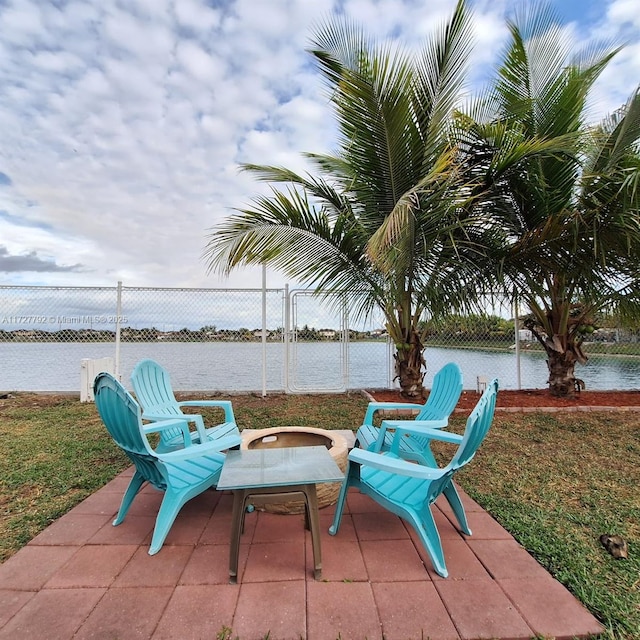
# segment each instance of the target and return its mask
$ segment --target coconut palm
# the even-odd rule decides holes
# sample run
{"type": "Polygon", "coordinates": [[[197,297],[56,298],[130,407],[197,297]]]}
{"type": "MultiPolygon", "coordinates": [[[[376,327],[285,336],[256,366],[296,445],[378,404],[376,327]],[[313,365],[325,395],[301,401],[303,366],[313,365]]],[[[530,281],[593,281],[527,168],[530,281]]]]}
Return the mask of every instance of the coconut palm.
{"type": "Polygon", "coordinates": [[[460,309],[471,300],[477,288],[465,262],[453,253],[457,246],[450,240],[459,232],[457,200],[451,195],[456,182],[455,157],[449,136],[454,108],[458,103],[470,52],[471,20],[463,1],[459,1],[452,15],[415,57],[368,39],[360,28],[346,21],[329,21],[317,29],[310,51],[327,85],[338,125],[338,148],[334,155],[306,154],[316,175],[298,173],[279,167],[244,165],[261,180],[288,185],[255,199],[250,207],[238,211],[212,230],[205,253],[209,268],[226,273],[240,265],[268,263],[297,281],[314,287],[319,295],[337,293],[364,318],[379,308],[384,314],[387,330],[396,347],[396,374],[405,396],[421,396],[424,370],[422,319],[452,309],[460,309]]]}
{"type": "Polygon", "coordinates": [[[637,314],[640,303],[640,153],[640,95],[637,89],[624,106],[596,126],[588,123],[588,97],[593,84],[617,50],[593,52],[570,59],[571,43],[550,9],[536,7],[509,23],[511,38],[489,93],[475,102],[470,119],[461,117],[468,172],[476,181],[474,208],[487,216],[485,278],[493,277],[505,292],[529,308],[523,325],[530,329],[547,354],[550,393],[563,397],[584,386],[575,376],[575,363],[587,363],[582,341],[592,331],[597,311],[605,309],[637,314]],[[552,151],[513,160],[510,149],[515,145],[536,145],[542,140],[557,142],[552,151]]]}

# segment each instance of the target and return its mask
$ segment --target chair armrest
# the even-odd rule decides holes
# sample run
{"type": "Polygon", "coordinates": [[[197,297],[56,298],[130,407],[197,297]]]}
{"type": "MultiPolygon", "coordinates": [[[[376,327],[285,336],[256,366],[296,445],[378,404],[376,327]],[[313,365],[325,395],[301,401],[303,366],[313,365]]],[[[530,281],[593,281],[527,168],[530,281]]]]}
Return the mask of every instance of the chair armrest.
{"type": "Polygon", "coordinates": [[[440,478],[445,472],[444,470],[427,467],[400,459],[394,456],[386,455],[356,448],[351,451],[348,456],[349,461],[364,466],[388,472],[393,474],[427,480],[434,480],[440,478]]]}
{"type": "MultiPolygon", "coordinates": [[[[167,414],[148,412],[143,412],[142,417],[143,419],[153,421],[165,421],[170,419],[174,419],[167,414]]],[[[176,418],[183,421],[194,422],[196,418],[195,414],[183,414],[176,418]]]]}
{"type": "Polygon", "coordinates": [[[384,420],[381,424],[375,445],[371,450],[377,452],[382,450],[385,440],[386,434],[389,429],[395,430],[406,427],[407,431],[413,432],[415,426],[415,436],[425,430],[441,429],[448,425],[448,418],[440,420],[423,420],[419,421],[411,420],[384,420]]]}
{"type": "Polygon", "coordinates": [[[396,428],[392,443],[390,448],[390,452],[395,455],[399,454],[400,445],[401,439],[407,435],[411,435],[428,439],[429,440],[438,440],[444,442],[455,444],[460,444],[465,436],[438,429],[434,429],[422,428],[414,429],[410,426],[402,426],[396,428]]]}
{"type": "Polygon", "coordinates": [[[463,435],[454,433],[437,428],[421,428],[415,429],[409,425],[404,425],[396,427],[396,436],[409,435],[413,435],[430,439],[457,444],[461,443],[463,439],[463,435]]]}
{"type": "MultiPolygon", "coordinates": [[[[217,459],[222,464],[225,459],[225,455],[220,448],[220,444],[223,444],[222,439],[217,441],[208,441],[203,444],[195,444],[188,449],[181,449],[159,454],[157,454],[158,459],[164,462],[176,462],[186,460],[194,461],[204,457],[217,459]]],[[[225,449],[230,447],[225,446],[225,449]]]]}
{"type": "Polygon", "coordinates": [[[157,433],[168,429],[179,428],[183,434],[184,444],[185,448],[191,446],[192,444],[189,427],[187,421],[182,419],[164,419],[141,425],[144,434],[157,433]]]}
{"type": "Polygon", "coordinates": [[[373,418],[376,411],[385,410],[394,410],[411,409],[419,412],[423,405],[415,403],[378,402],[369,402],[364,419],[363,424],[368,425],[373,425],[373,418]]]}
{"type": "Polygon", "coordinates": [[[177,403],[181,407],[216,407],[224,409],[225,422],[235,422],[235,419],[231,401],[223,400],[195,400],[191,401],[184,401],[177,403]]]}
{"type": "Polygon", "coordinates": [[[207,439],[207,443],[211,442],[216,444],[218,449],[222,451],[236,447],[239,447],[242,443],[242,439],[240,435],[230,434],[220,438],[211,440],[207,439]]]}

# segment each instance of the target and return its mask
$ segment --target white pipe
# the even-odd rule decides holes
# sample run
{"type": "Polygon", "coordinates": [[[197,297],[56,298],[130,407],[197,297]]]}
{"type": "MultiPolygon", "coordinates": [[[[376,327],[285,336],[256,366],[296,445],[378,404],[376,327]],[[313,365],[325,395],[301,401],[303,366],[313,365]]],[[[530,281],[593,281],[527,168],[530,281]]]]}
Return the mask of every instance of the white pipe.
{"type": "Polygon", "coordinates": [[[116,320],[115,352],[115,375],[118,380],[121,380],[120,367],[120,350],[121,328],[122,302],[122,282],[118,280],[117,287],[117,297],[116,320]]]}
{"type": "Polygon", "coordinates": [[[515,346],[516,368],[516,387],[519,391],[521,388],[521,370],[520,349],[519,326],[519,312],[518,308],[517,297],[514,301],[514,313],[515,335],[515,346]]]}
{"type": "Polygon", "coordinates": [[[262,397],[266,397],[267,393],[266,389],[267,381],[267,316],[266,305],[267,301],[266,288],[267,283],[266,270],[266,264],[263,263],[262,268],[262,397]]]}
{"type": "Polygon", "coordinates": [[[290,306],[289,285],[285,283],[284,298],[285,323],[283,335],[284,345],[284,364],[283,379],[285,391],[290,393],[289,380],[289,370],[290,362],[289,364],[290,352],[289,346],[290,334],[290,306]]]}

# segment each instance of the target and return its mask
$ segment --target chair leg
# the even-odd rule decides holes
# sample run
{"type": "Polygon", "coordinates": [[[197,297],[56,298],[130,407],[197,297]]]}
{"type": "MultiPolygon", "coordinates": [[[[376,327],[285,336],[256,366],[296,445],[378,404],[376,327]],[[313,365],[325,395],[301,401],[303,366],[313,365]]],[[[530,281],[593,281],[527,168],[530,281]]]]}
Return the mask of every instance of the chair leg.
{"type": "Polygon", "coordinates": [[[128,485],[122,500],[119,510],[115,519],[112,524],[115,526],[119,525],[124,519],[131,505],[133,500],[142,486],[145,482],[145,480],[140,473],[136,470],[128,485]]]}
{"type": "Polygon", "coordinates": [[[451,507],[458,522],[460,530],[467,535],[473,535],[468,525],[465,511],[458,493],[452,482],[450,482],[443,492],[451,507]]]}
{"type": "Polygon", "coordinates": [[[169,489],[165,493],[162,503],[157,516],[151,544],[149,550],[149,555],[154,555],[160,550],[178,513],[186,501],[185,494],[173,492],[169,489]]]}
{"type": "Polygon", "coordinates": [[[343,481],[342,485],[336,504],[334,518],[333,522],[329,529],[330,535],[336,535],[340,527],[343,512],[347,493],[350,485],[349,482],[349,472],[347,469],[347,475],[343,481]]]}
{"type": "Polygon", "coordinates": [[[425,507],[418,513],[415,512],[407,514],[409,523],[413,526],[430,558],[435,571],[444,578],[448,577],[441,540],[431,511],[429,507],[425,507]]]}
{"type": "Polygon", "coordinates": [[[336,535],[340,526],[346,498],[349,487],[360,487],[360,466],[359,464],[348,461],[345,475],[336,505],[336,508],[333,522],[329,529],[330,535],[336,535]]]}

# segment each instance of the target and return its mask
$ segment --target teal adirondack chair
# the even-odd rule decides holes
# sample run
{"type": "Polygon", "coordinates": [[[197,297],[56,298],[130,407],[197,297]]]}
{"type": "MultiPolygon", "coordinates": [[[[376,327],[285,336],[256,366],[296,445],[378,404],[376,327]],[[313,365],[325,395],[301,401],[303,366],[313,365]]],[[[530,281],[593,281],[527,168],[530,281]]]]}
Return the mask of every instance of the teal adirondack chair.
{"type": "Polygon", "coordinates": [[[233,439],[226,442],[222,439],[201,444],[192,443],[187,422],[179,418],[143,424],[139,405],[120,383],[110,373],[99,373],[94,382],[95,403],[102,420],[113,439],[135,465],[135,472],[125,492],[116,518],[113,522],[114,527],[122,523],[135,497],[146,481],[165,494],[158,513],[149,551],[151,556],[160,550],[173,523],[182,506],[189,500],[217,484],[225,458],[220,449],[229,447],[233,439]],[[183,434],[183,449],[163,453],[159,453],[151,447],[147,439],[147,434],[176,429],[183,434]]]}
{"type": "MultiPolygon", "coordinates": [[[[240,433],[236,423],[231,401],[221,400],[198,400],[177,402],[171,385],[169,373],[155,361],[150,359],[144,359],[136,364],[131,376],[131,380],[136,397],[143,409],[143,419],[155,421],[170,418],[180,418],[194,424],[196,431],[190,434],[193,442],[204,442],[211,440],[236,438],[230,448],[240,445],[241,441],[240,433]],[[218,407],[224,411],[224,422],[206,429],[202,416],[198,414],[184,414],[181,407],[218,407]]],[[[183,446],[182,432],[178,428],[163,430],[160,434],[160,443],[156,451],[163,452],[170,451],[183,446]]]]}
{"type": "Polygon", "coordinates": [[[405,434],[413,431],[411,426],[401,426],[396,430],[390,451],[383,453],[354,448],[349,454],[347,471],[337,502],[334,519],[329,531],[330,535],[336,535],[339,529],[346,497],[349,487],[355,487],[390,511],[407,521],[416,531],[437,573],[443,577],[448,577],[440,536],[430,507],[442,493],[451,506],[461,531],[467,535],[471,535],[463,505],[453,482],[454,474],[472,459],[487,433],[493,419],[498,388],[498,379],[493,379],[468,418],[464,434],[460,435],[437,429],[419,431],[422,437],[452,443],[458,443],[458,447],[450,462],[443,468],[414,463],[399,457],[399,444],[405,434]]]}
{"type": "Polygon", "coordinates": [[[421,406],[413,403],[369,402],[363,424],[358,430],[356,436],[356,444],[361,448],[376,452],[390,450],[394,435],[393,430],[403,426],[412,426],[412,432],[400,441],[399,455],[406,459],[418,461],[424,464],[436,465],[428,445],[428,438],[421,437],[419,430],[423,428],[430,429],[446,427],[463,389],[463,377],[460,367],[452,362],[445,365],[435,374],[432,387],[426,402],[421,406]],[[385,420],[380,428],[373,425],[374,415],[378,410],[419,409],[419,413],[412,420],[385,420]]]}

